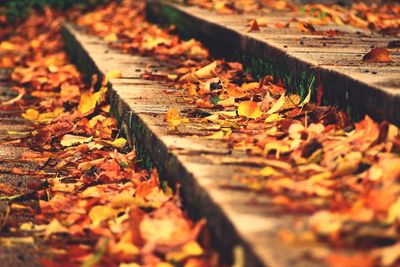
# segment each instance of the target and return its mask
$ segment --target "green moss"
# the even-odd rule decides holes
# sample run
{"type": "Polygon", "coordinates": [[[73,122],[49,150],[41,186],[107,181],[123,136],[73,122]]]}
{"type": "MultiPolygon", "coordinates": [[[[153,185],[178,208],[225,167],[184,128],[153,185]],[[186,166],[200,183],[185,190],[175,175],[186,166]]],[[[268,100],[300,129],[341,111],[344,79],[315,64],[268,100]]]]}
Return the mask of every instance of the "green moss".
{"type": "Polygon", "coordinates": [[[313,91],[312,95],[316,95],[317,85],[315,81],[317,77],[317,72],[310,70],[302,70],[298,72],[293,73],[286,69],[278,62],[270,57],[261,58],[253,56],[249,54],[239,54],[238,58],[244,65],[246,72],[250,73],[257,79],[258,79],[267,75],[271,75],[277,80],[282,80],[289,92],[298,93],[304,99],[308,93],[309,87],[313,91]]]}

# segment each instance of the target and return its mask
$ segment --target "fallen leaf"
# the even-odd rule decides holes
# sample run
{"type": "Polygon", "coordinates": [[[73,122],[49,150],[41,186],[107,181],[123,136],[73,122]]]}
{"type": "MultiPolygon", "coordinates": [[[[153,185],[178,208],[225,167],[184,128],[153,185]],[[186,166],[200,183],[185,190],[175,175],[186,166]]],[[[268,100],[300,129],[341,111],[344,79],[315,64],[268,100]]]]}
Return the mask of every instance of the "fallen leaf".
{"type": "Polygon", "coordinates": [[[124,138],[118,138],[111,142],[111,141],[104,140],[100,142],[110,146],[114,148],[121,149],[125,147],[127,143],[127,140],[124,138]]]}
{"type": "Polygon", "coordinates": [[[380,261],[383,266],[393,266],[400,258],[400,243],[396,243],[396,244],[386,247],[381,248],[374,251],[373,250],[373,255],[380,258],[380,261]]]}
{"type": "Polygon", "coordinates": [[[90,142],[93,138],[94,137],[87,137],[68,134],[67,134],[63,136],[61,140],[61,145],[67,147],[76,145],[90,142]]]}
{"type": "Polygon", "coordinates": [[[118,41],[118,37],[115,33],[111,33],[109,34],[105,36],[104,35],[104,40],[108,42],[113,42],[118,41]]]}
{"type": "Polygon", "coordinates": [[[121,71],[117,70],[111,70],[113,71],[108,71],[106,74],[107,81],[108,80],[114,78],[122,78],[122,74],[121,71]]]}
{"type": "Polygon", "coordinates": [[[256,119],[262,116],[263,114],[263,113],[258,106],[257,102],[253,101],[244,101],[240,103],[238,107],[238,115],[253,119],[256,119]]]}
{"type": "Polygon", "coordinates": [[[257,20],[253,20],[250,24],[249,28],[245,31],[248,32],[253,32],[260,31],[260,28],[257,22],[257,20]]]}
{"type": "Polygon", "coordinates": [[[331,267],[362,267],[360,266],[367,267],[372,267],[375,265],[375,261],[373,258],[366,254],[360,253],[352,255],[338,254],[333,254],[329,255],[326,259],[327,264],[331,267]]]}
{"type": "Polygon", "coordinates": [[[274,106],[270,107],[272,108],[268,110],[266,114],[272,114],[277,112],[282,108],[285,103],[285,94],[282,94],[278,100],[274,105],[274,106]]]}
{"type": "Polygon", "coordinates": [[[198,70],[194,73],[197,78],[201,79],[210,78],[214,74],[216,69],[218,65],[218,63],[216,60],[208,65],[198,70]]]}
{"type": "Polygon", "coordinates": [[[49,224],[45,226],[45,230],[44,234],[46,238],[48,238],[53,234],[63,233],[67,233],[69,232],[67,228],[60,223],[55,217],[49,224]]]}
{"type": "Polygon", "coordinates": [[[189,257],[194,256],[199,256],[203,254],[204,252],[200,245],[195,241],[191,241],[183,245],[179,250],[171,252],[166,255],[166,259],[169,261],[176,262],[180,262],[189,257]]]}
{"type": "Polygon", "coordinates": [[[392,59],[392,57],[390,51],[385,48],[375,48],[363,56],[362,60],[368,62],[378,62],[385,63],[394,61],[392,59]]]}
{"type": "Polygon", "coordinates": [[[171,127],[175,128],[181,124],[181,123],[185,123],[189,121],[187,118],[182,118],[180,112],[176,109],[175,108],[168,110],[168,111],[165,116],[165,120],[171,127]]]}
{"type": "Polygon", "coordinates": [[[94,93],[89,91],[82,94],[80,100],[78,107],[78,111],[79,111],[81,115],[87,115],[93,112],[97,105],[104,99],[105,93],[108,89],[106,87],[102,87],[99,91],[94,93]]]}
{"type": "Polygon", "coordinates": [[[117,212],[117,211],[107,206],[95,206],[93,207],[92,207],[88,215],[91,220],[95,226],[99,226],[102,222],[115,216],[117,212]]]}

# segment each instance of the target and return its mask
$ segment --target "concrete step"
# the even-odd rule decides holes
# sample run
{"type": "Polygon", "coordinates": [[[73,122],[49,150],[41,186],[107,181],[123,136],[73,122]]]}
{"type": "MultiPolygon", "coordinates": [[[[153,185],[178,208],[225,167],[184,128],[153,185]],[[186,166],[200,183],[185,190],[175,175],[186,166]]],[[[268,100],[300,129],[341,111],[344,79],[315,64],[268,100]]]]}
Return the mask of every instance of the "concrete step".
{"type": "MultiPolygon", "coordinates": [[[[123,78],[111,79],[109,85],[109,98],[112,111],[126,135],[147,167],[156,166],[160,172],[160,176],[174,185],[181,184],[180,190],[185,207],[193,219],[206,218],[212,235],[212,242],[219,248],[226,263],[243,260],[243,266],[325,266],[321,256],[331,249],[319,242],[306,242],[292,244],[282,241],[279,234],[282,229],[293,229],[293,222],[305,219],[305,214],[289,214],[271,203],[271,198],[265,194],[257,194],[253,192],[236,190],[225,186],[235,176],[245,175],[244,170],[251,170],[256,166],[260,167],[269,164],[265,158],[251,157],[241,152],[231,150],[223,140],[211,140],[201,136],[195,129],[183,126],[179,128],[179,134],[168,131],[168,125],[164,120],[166,111],[171,108],[176,108],[183,112],[196,108],[188,104],[182,104],[182,99],[172,94],[164,94],[163,91],[173,89],[172,85],[142,79],[131,71],[140,68],[142,60],[157,62],[157,58],[123,55],[120,51],[109,48],[106,42],[87,34],[73,25],[65,23],[62,30],[66,47],[71,59],[75,61],[80,71],[88,76],[95,74],[102,76],[112,70],[120,70],[123,78]]],[[[160,67],[159,72],[168,73],[169,69],[160,67]]]]}
{"type": "MultiPolygon", "coordinates": [[[[374,47],[385,47],[395,38],[365,31],[347,26],[329,25],[315,26],[317,33],[305,33],[298,30],[296,22],[292,22],[290,28],[284,29],[278,29],[274,26],[276,22],[286,23],[292,21],[294,14],[274,12],[269,15],[252,14],[236,15],[223,15],[207,10],[192,6],[185,6],[164,1],[153,0],[147,4],[147,15],[150,20],[163,24],[174,24],[179,32],[186,37],[193,37],[200,40],[218,56],[222,56],[234,60],[240,60],[255,76],[272,75],[278,79],[283,79],[287,87],[298,92],[304,96],[310,86],[316,91],[317,81],[323,86],[325,103],[338,105],[346,109],[356,118],[368,114],[378,120],[386,119],[396,124],[400,123],[400,57],[399,49],[391,50],[393,59],[392,63],[372,63],[362,61],[362,57],[374,47]],[[247,19],[254,19],[264,17],[269,27],[261,27],[260,32],[247,32],[247,19]],[[318,31],[325,32],[330,29],[334,29],[344,33],[333,37],[325,36],[318,31]]],[[[306,17],[296,14],[296,18],[306,21],[306,17]]]]}

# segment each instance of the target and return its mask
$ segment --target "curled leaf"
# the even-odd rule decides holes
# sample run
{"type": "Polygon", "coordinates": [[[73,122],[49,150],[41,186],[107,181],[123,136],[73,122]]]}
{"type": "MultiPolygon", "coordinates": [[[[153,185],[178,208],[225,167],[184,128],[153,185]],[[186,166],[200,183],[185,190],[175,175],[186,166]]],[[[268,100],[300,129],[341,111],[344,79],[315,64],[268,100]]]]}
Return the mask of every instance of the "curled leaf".
{"type": "Polygon", "coordinates": [[[68,147],[71,146],[86,143],[90,142],[93,138],[94,137],[89,137],[79,136],[67,134],[63,136],[63,137],[61,140],[61,145],[68,147]]]}
{"type": "Polygon", "coordinates": [[[285,94],[282,94],[280,98],[278,100],[270,110],[268,110],[267,114],[272,114],[277,112],[282,108],[285,103],[285,94]]]}
{"type": "Polygon", "coordinates": [[[375,48],[363,56],[362,60],[368,62],[378,62],[385,63],[394,61],[392,59],[392,57],[390,51],[385,48],[375,48]]]}
{"type": "Polygon", "coordinates": [[[215,71],[217,67],[218,63],[219,62],[215,61],[200,69],[195,72],[195,76],[200,79],[209,78],[210,78],[215,71]]]}

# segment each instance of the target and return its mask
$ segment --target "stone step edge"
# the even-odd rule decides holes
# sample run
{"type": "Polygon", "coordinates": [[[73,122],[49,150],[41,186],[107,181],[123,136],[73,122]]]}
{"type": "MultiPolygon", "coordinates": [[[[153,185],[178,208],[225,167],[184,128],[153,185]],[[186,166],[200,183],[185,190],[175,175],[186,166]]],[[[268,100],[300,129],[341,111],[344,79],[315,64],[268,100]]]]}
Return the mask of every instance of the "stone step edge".
{"type": "MultiPolygon", "coordinates": [[[[140,115],[129,109],[129,107],[113,88],[112,82],[108,84],[109,89],[108,96],[113,112],[128,140],[129,144],[138,151],[142,160],[146,162],[146,167],[152,167],[153,163],[159,171],[161,178],[165,178],[170,182],[174,183],[178,182],[181,186],[182,191],[187,190],[193,199],[189,201],[191,204],[185,206],[188,212],[193,219],[198,219],[197,215],[199,209],[207,209],[206,213],[206,217],[210,216],[214,222],[219,222],[210,226],[213,234],[216,234],[215,238],[222,242],[217,249],[231,263],[238,258],[244,262],[244,266],[267,266],[254,252],[249,244],[243,240],[228,217],[224,213],[220,207],[213,201],[206,190],[196,181],[195,174],[190,172],[178,158],[169,150],[164,142],[150,129],[142,119],[140,115]],[[136,125],[134,128],[129,127],[126,122],[128,120],[131,125],[136,125]],[[123,114],[129,114],[129,118],[123,116],[123,114]],[[200,208],[198,205],[206,206],[200,208]]],[[[78,41],[77,34],[80,34],[76,26],[65,22],[62,26],[62,32],[65,48],[71,60],[86,77],[92,77],[94,74],[102,78],[105,74],[91,57],[89,51],[78,41]]],[[[200,212],[204,215],[204,210],[200,212]]]]}

